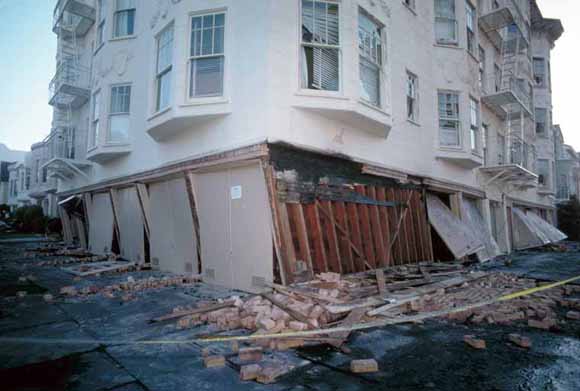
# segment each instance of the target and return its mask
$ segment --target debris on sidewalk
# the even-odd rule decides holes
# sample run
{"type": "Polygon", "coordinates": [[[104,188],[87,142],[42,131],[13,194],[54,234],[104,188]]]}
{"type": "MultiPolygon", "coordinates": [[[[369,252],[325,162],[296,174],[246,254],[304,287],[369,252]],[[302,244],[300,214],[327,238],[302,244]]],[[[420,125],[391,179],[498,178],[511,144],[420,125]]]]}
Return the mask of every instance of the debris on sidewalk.
{"type": "Polygon", "coordinates": [[[479,350],[486,349],[486,341],[482,339],[477,338],[473,335],[465,335],[464,338],[464,342],[468,345],[475,349],[479,350]]]}
{"type": "Polygon", "coordinates": [[[378,364],[376,360],[372,359],[360,359],[358,360],[352,360],[350,364],[350,368],[351,372],[356,373],[370,373],[378,371],[378,364]]]}
{"type": "Polygon", "coordinates": [[[513,333],[508,335],[508,340],[514,344],[520,347],[528,349],[531,348],[532,342],[531,344],[531,340],[527,337],[522,336],[519,334],[513,333]]]}

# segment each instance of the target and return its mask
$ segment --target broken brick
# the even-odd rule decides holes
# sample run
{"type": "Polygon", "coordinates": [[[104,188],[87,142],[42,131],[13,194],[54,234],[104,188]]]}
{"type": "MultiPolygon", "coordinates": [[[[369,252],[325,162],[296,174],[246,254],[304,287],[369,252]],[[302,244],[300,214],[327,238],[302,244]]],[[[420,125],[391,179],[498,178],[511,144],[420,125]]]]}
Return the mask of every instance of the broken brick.
{"type": "Polygon", "coordinates": [[[475,336],[471,335],[465,335],[464,338],[464,342],[468,345],[475,349],[481,350],[482,349],[486,349],[486,344],[485,340],[476,338],[475,336]]]}
{"type": "Polygon", "coordinates": [[[534,328],[546,330],[550,330],[555,324],[555,320],[548,318],[542,320],[530,319],[528,321],[528,326],[534,328]]]}
{"type": "Polygon", "coordinates": [[[262,347],[247,347],[245,348],[240,348],[238,354],[240,361],[244,362],[255,361],[253,362],[260,361],[262,358],[263,351],[262,347]]]}
{"type": "Polygon", "coordinates": [[[580,312],[576,311],[568,311],[566,314],[566,318],[572,320],[580,320],[580,312]]]}
{"type": "Polygon", "coordinates": [[[244,381],[255,380],[256,380],[259,374],[260,374],[261,368],[258,364],[249,364],[251,365],[247,365],[241,366],[240,371],[240,380],[244,381]]]}
{"type": "Polygon", "coordinates": [[[262,369],[257,376],[256,381],[263,384],[269,384],[273,383],[281,376],[288,372],[292,368],[280,365],[275,366],[269,366],[262,369]]]}
{"type": "Polygon", "coordinates": [[[303,331],[308,329],[308,325],[305,323],[297,321],[291,321],[289,322],[289,326],[292,330],[299,331],[303,331]]]}
{"type": "Polygon", "coordinates": [[[275,341],[275,347],[277,350],[284,351],[286,350],[298,348],[304,346],[304,340],[302,339],[297,339],[291,338],[293,339],[284,339],[275,341]]]}
{"type": "Polygon", "coordinates": [[[216,355],[212,355],[214,356],[210,356],[204,357],[204,365],[206,368],[223,367],[225,366],[225,358],[224,356],[216,355]]]}
{"type": "Polygon", "coordinates": [[[531,346],[531,340],[527,337],[522,336],[514,333],[515,334],[509,334],[508,339],[509,341],[518,346],[524,348],[529,349],[531,346]]]}
{"type": "Polygon", "coordinates": [[[378,371],[378,363],[373,359],[363,359],[359,360],[352,360],[350,364],[350,368],[351,372],[356,373],[370,373],[378,371]]]}

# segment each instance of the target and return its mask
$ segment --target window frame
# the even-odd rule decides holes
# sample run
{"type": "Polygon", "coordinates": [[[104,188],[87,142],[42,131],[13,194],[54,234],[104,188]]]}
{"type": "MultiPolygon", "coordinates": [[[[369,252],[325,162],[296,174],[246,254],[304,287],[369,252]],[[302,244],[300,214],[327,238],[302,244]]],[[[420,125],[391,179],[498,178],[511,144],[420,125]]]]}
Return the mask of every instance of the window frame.
{"type": "Polygon", "coordinates": [[[108,120],[107,139],[107,143],[116,144],[125,144],[129,142],[130,123],[130,119],[132,98],[132,83],[119,83],[115,84],[112,84],[109,89],[109,105],[108,120]],[[114,111],[113,104],[113,90],[117,88],[128,88],[128,111],[122,112],[114,111]],[[123,140],[112,140],[112,118],[115,117],[121,117],[121,116],[125,117],[126,116],[129,124],[126,130],[125,139],[123,140]]]}
{"type": "MultiPolygon", "coordinates": [[[[302,27],[304,24],[304,13],[303,0],[299,1],[299,58],[299,89],[301,93],[312,94],[320,94],[328,96],[338,95],[342,95],[343,87],[342,74],[343,76],[343,62],[342,57],[343,53],[342,44],[342,24],[343,26],[342,4],[341,0],[309,0],[315,3],[323,3],[336,5],[338,10],[338,44],[335,45],[304,41],[302,27]],[[308,65],[304,63],[305,59],[304,51],[307,47],[315,49],[328,49],[337,51],[337,90],[317,88],[310,88],[308,85],[304,86],[304,70],[308,65]]],[[[310,80],[306,80],[307,84],[310,80]]],[[[308,75],[305,77],[308,79],[308,75]]]]}
{"type": "Polygon", "coordinates": [[[119,9],[119,4],[121,0],[115,0],[115,11],[113,15],[113,26],[112,39],[119,39],[130,38],[135,36],[136,14],[137,9],[136,0],[134,4],[133,3],[133,8],[127,8],[119,9]],[[133,21],[132,32],[129,34],[119,35],[119,32],[117,30],[117,21],[120,14],[125,14],[129,15],[132,10],[133,14],[133,21]]]}
{"type": "Polygon", "coordinates": [[[437,113],[438,131],[439,135],[438,140],[440,148],[451,149],[461,149],[463,145],[463,140],[461,118],[461,94],[459,91],[443,90],[437,90],[437,113]],[[443,117],[441,116],[440,105],[441,101],[440,100],[441,95],[451,95],[456,97],[456,101],[455,103],[457,106],[456,117],[445,116],[443,117]],[[446,144],[442,143],[442,132],[443,128],[441,125],[443,121],[447,121],[452,122],[456,124],[457,144],[446,144]]]}
{"type": "Polygon", "coordinates": [[[458,46],[459,42],[458,32],[457,5],[455,0],[451,0],[453,7],[453,17],[438,14],[438,10],[437,3],[440,0],[434,0],[434,10],[435,26],[434,30],[435,34],[435,40],[438,45],[451,46],[458,46]],[[451,39],[443,39],[438,36],[437,25],[437,23],[441,21],[453,24],[453,33],[454,37],[451,39]]]}
{"type": "Polygon", "coordinates": [[[420,120],[419,103],[419,79],[417,75],[407,69],[406,74],[407,78],[406,79],[406,104],[407,114],[406,116],[408,121],[418,125],[420,120]],[[413,79],[413,86],[414,96],[409,96],[410,88],[410,83],[413,79]],[[410,117],[409,102],[410,98],[414,103],[412,112],[410,117]]]}
{"type": "MultiPolygon", "coordinates": [[[[192,13],[188,15],[189,26],[188,29],[188,38],[186,71],[186,101],[193,102],[203,100],[219,99],[226,96],[226,86],[227,42],[228,22],[229,16],[226,8],[192,13]],[[221,53],[213,53],[209,55],[192,55],[192,51],[193,27],[192,22],[195,17],[202,17],[212,15],[215,23],[215,16],[224,14],[223,37],[223,48],[221,53]],[[217,58],[222,57],[222,70],[221,93],[198,95],[192,95],[192,68],[194,61],[202,59],[213,58],[217,58]]],[[[212,35],[213,42],[212,51],[214,50],[215,40],[215,24],[212,35]]],[[[203,45],[203,33],[202,35],[202,47],[203,45]]]]}
{"type": "Polygon", "coordinates": [[[533,71],[533,76],[534,82],[536,87],[543,88],[547,87],[547,72],[546,59],[543,57],[533,57],[532,61],[533,71]],[[540,62],[543,72],[541,75],[536,73],[537,69],[535,64],[540,64],[540,62]],[[541,82],[537,82],[539,77],[541,77],[541,82]]]}
{"type": "Polygon", "coordinates": [[[475,6],[471,4],[470,0],[465,0],[466,14],[466,49],[471,55],[475,57],[478,55],[477,50],[478,50],[477,33],[477,25],[478,21],[477,10],[475,6]],[[469,25],[471,20],[471,26],[469,25]]]}
{"type": "Polygon", "coordinates": [[[358,7],[357,20],[357,36],[359,67],[359,87],[360,99],[365,103],[382,110],[385,106],[385,64],[386,62],[385,53],[387,49],[385,44],[386,26],[362,7],[358,7]],[[370,48],[377,51],[376,60],[370,56],[366,55],[365,51],[361,50],[360,39],[360,19],[361,15],[365,15],[369,20],[371,22],[375,24],[380,35],[378,40],[380,44],[380,47],[370,48]],[[364,98],[362,95],[362,89],[361,68],[363,65],[363,61],[375,67],[378,73],[378,102],[376,103],[364,98]]]}
{"type": "Polygon", "coordinates": [[[477,99],[472,96],[469,96],[469,102],[470,124],[470,148],[472,153],[480,154],[481,152],[480,132],[481,114],[481,110],[480,103],[477,99]]]}
{"type": "Polygon", "coordinates": [[[105,38],[106,14],[106,10],[107,0],[97,0],[97,22],[96,20],[97,28],[96,26],[95,54],[104,44],[106,39],[105,38]]]}
{"type": "Polygon", "coordinates": [[[101,109],[101,89],[98,89],[91,94],[92,101],[90,113],[90,134],[89,141],[87,146],[88,150],[93,150],[99,146],[100,125],[101,109]]]}
{"type": "Polygon", "coordinates": [[[154,115],[169,109],[172,105],[173,81],[174,55],[175,28],[173,20],[157,32],[155,36],[155,54],[154,71],[155,75],[154,82],[154,105],[153,109],[154,115]],[[160,39],[162,35],[171,29],[171,38],[170,42],[171,52],[171,62],[161,70],[159,70],[160,46],[160,39]],[[167,76],[170,89],[169,94],[169,100],[165,106],[161,107],[160,94],[160,84],[164,76],[167,76]]]}
{"type": "Polygon", "coordinates": [[[540,137],[544,137],[542,138],[548,137],[548,108],[536,107],[534,109],[534,116],[535,134],[540,137]],[[543,112],[543,117],[544,121],[539,123],[538,118],[538,112],[543,112]],[[540,132],[538,132],[538,126],[539,124],[543,124],[543,130],[540,132]]]}

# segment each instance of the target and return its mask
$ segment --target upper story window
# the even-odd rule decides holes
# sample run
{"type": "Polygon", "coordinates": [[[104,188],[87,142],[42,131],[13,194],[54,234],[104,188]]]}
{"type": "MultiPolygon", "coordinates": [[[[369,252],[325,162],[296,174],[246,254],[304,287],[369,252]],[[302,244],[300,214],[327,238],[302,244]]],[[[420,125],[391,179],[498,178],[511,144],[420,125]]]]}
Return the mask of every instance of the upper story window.
{"type": "Polygon", "coordinates": [[[318,90],[339,91],[340,67],[339,9],[339,4],[333,1],[302,0],[302,9],[301,76],[302,88],[318,90]]]}
{"type": "Polygon", "coordinates": [[[501,90],[502,72],[500,67],[496,64],[494,64],[494,82],[495,92],[499,92],[501,90]]]}
{"type": "Polygon", "coordinates": [[[545,62],[544,58],[538,58],[534,57],[533,60],[533,65],[534,79],[537,86],[541,87],[545,87],[546,85],[546,69],[545,62]]]}
{"type": "Polygon", "coordinates": [[[449,92],[438,92],[438,99],[439,126],[440,132],[440,145],[445,146],[451,146],[456,147],[460,146],[460,136],[459,132],[460,130],[459,107],[459,96],[457,93],[449,92]]]}
{"type": "Polygon", "coordinates": [[[479,147],[479,116],[480,118],[479,109],[479,102],[473,98],[470,98],[470,140],[471,150],[475,152],[479,152],[480,148],[479,147]]]}
{"type": "Polygon", "coordinates": [[[155,110],[159,111],[168,107],[171,102],[171,79],[172,67],[173,45],[173,25],[169,25],[157,37],[156,73],[156,101],[155,110]]]}
{"type": "Polygon", "coordinates": [[[418,80],[417,76],[410,72],[407,72],[407,89],[406,93],[407,99],[407,119],[414,122],[418,122],[419,116],[418,91],[418,80]]]}
{"type": "Polygon", "coordinates": [[[130,123],[129,119],[130,113],[131,91],[131,85],[117,85],[111,87],[110,117],[109,124],[110,127],[109,132],[109,141],[114,142],[126,142],[128,139],[129,127],[130,123]]]}
{"type": "Polygon", "coordinates": [[[543,186],[548,186],[549,184],[550,171],[549,166],[549,161],[545,159],[538,159],[537,164],[538,183],[543,186]]]}
{"type": "Polygon", "coordinates": [[[456,45],[458,41],[457,38],[457,22],[456,15],[455,0],[435,0],[435,25],[436,41],[440,44],[451,44],[456,45]]]}
{"type": "Polygon", "coordinates": [[[97,50],[104,42],[105,35],[104,34],[106,16],[106,0],[98,0],[97,11],[98,12],[97,17],[97,29],[96,46],[95,50],[97,50]]]}
{"type": "Polygon", "coordinates": [[[99,138],[99,125],[100,115],[100,91],[98,91],[93,94],[92,106],[91,129],[89,143],[89,147],[94,147],[97,145],[99,138]]]}
{"type": "Polygon", "coordinates": [[[381,107],[381,78],[383,62],[382,27],[369,16],[362,8],[359,12],[359,24],[358,28],[359,44],[359,68],[360,74],[361,96],[364,100],[377,107],[381,107]]]}
{"type": "Polygon", "coordinates": [[[475,33],[476,19],[477,18],[476,13],[475,7],[467,0],[466,1],[466,20],[467,42],[467,49],[471,54],[476,55],[476,37],[475,33]]]}
{"type": "Polygon", "coordinates": [[[536,108],[535,111],[535,116],[536,134],[542,136],[546,136],[547,134],[547,109],[543,108],[536,108]]]}
{"type": "Polygon", "coordinates": [[[116,8],[114,16],[114,38],[130,36],[134,34],[135,17],[136,11],[135,0],[116,0],[116,8]]]}
{"type": "Polygon", "coordinates": [[[30,168],[26,168],[26,173],[25,186],[26,190],[28,190],[30,189],[31,179],[31,170],[30,168]]]}
{"type": "Polygon", "coordinates": [[[480,45],[479,48],[479,85],[482,92],[486,92],[486,52],[484,48],[480,45]]]}
{"type": "Polygon", "coordinates": [[[506,153],[506,139],[504,135],[498,134],[497,135],[497,151],[498,165],[504,165],[506,161],[505,157],[506,153]]]}
{"type": "Polygon", "coordinates": [[[197,15],[192,17],[191,22],[190,63],[190,75],[189,96],[193,98],[196,97],[204,97],[219,96],[223,95],[224,79],[224,66],[225,62],[224,47],[225,23],[225,13],[213,13],[215,14],[197,15]]]}

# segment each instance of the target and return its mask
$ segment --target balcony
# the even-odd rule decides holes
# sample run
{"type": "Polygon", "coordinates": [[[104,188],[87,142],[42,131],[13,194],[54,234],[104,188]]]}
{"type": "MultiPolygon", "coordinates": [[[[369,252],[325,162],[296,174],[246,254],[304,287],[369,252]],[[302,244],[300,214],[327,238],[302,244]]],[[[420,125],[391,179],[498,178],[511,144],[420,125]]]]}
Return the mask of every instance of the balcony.
{"type": "Polygon", "coordinates": [[[56,74],[52,80],[49,87],[50,93],[50,97],[49,104],[59,109],[78,108],[85,104],[90,99],[89,74],[88,68],[82,66],[78,64],[71,58],[60,63],[57,68],[56,74]]]}
{"type": "Polygon", "coordinates": [[[87,151],[87,160],[100,164],[103,164],[109,161],[129,154],[132,150],[131,145],[127,143],[104,143],[93,147],[87,151]]]}
{"type": "Polygon", "coordinates": [[[514,112],[514,107],[518,112],[522,111],[525,117],[533,117],[532,104],[532,96],[522,85],[524,79],[519,79],[515,77],[509,77],[501,82],[501,86],[497,82],[493,92],[485,93],[482,97],[482,103],[484,104],[500,118],[504,120],[508,118],[508,114],[514,112]]]}
{"type": "Polygon", "coordinates": [[[53,12],[53,32],[57,34],[71,34],[73,33],[78,37],[84,36],[89,30],[94,23],[96,18],[96,12],[93,0],[59,0],[53,12]]]}
{"type": "Polygon", "coordinates": [[[488,36],[496,48],[500,49],[504,39],[508,37],[508,33],[504,29],[507,27],[515,25],[516,26],[520,36],[523,40],[525,47],[529,45],[531,38],[529,25],[525,16],[526,10],[522,10],[520,6],[516,0],[498,0],[499,7],[487,10],[482,13],[478,20],[480,30],[488,36]]]}

